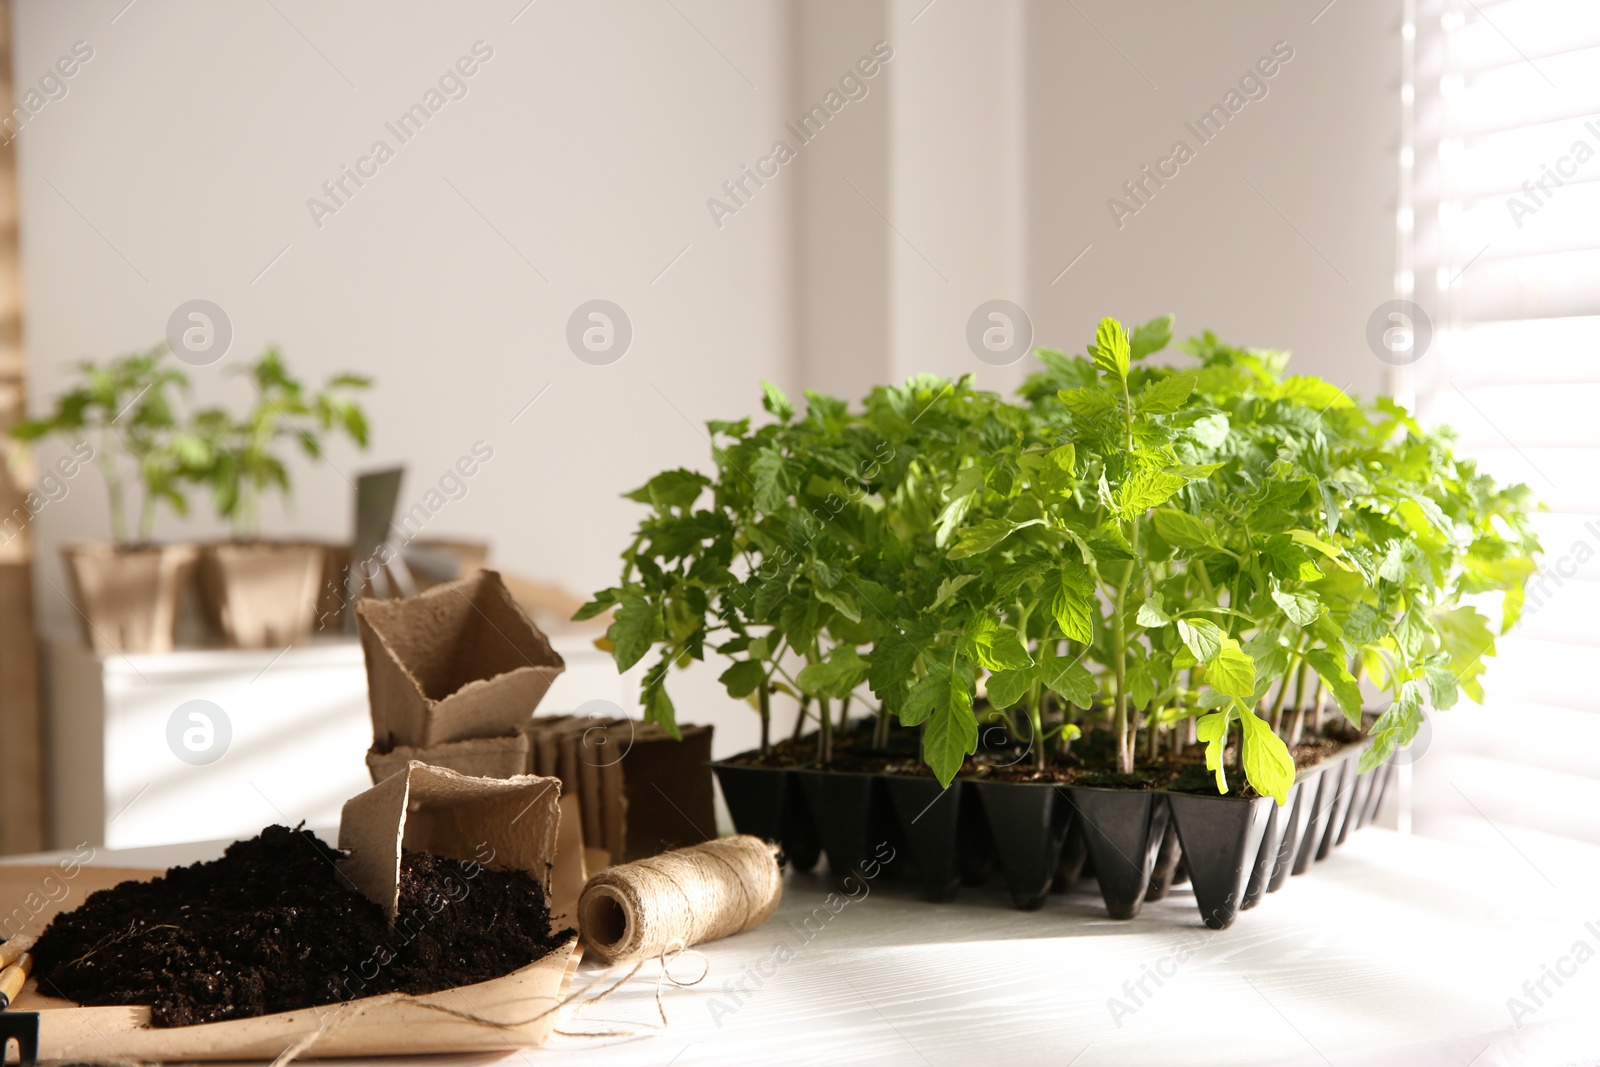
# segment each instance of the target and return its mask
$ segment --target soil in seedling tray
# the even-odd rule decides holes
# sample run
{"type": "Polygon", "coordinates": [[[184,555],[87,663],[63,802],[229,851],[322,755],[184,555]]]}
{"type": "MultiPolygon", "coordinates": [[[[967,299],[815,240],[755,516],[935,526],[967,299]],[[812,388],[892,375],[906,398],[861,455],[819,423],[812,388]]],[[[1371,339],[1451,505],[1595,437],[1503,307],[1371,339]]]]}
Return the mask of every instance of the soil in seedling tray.
{"type": "Polygon", "coordinates": [[[573,936],[570,928],[555,932],[541,885],[523,871],[495,871],[422,852],[403,853],[399,922],[392,930],[382,910],[347,883],[334,866],[342,854],[308,831],[271,825],[256,838],[231,844],[219,860],[174,869],[151,881],[131,881],[94,893],[76,910],[59,915],[40,937],[33,951],[41,992],[86,1005],[150,1005],[152,1026],[169,1027],[264,1015],[389,992],[425,993],[500,977],[538,960],[573,936]]]}
{"type": "MultiPolygon", "coordinates": [[[[1204,770],[1204,745],[1191,745],[1179,752],[1163,751],[1155,763],[1147,763],[1142,752],[1131,775],[1104,769],[1113,763],[1114,740],[1108,730],[1092,728],[1072,746],[1072,753],[1064,758],[1052,750],[1045,768],[1036,768],[1031,747],[1023,743],[980,744],[979,752],[968,758],[958,776],[971,780],[1135,789],[1160,789],[1216,795],[1214,776],[1204,770]]],[[[932,773],[915,751],[877,750],[871,744],[870,723],[837,732],[830,771],[932,777],[932,773]]],[[[730,764],[806,770],[816,766],[816,739],[814,734],[798,739],[783,739],[773,744],[766,755],[751,751],[731,758],[730,764]]],[[[1339,720],[1325,728],[1323,737],[1308,733],[1290,752],[1299,770],[1319,763],[1362,736],[1339,720]]],[[[1228,747],[1225,764],[1233,776],[1238,770],[1237,741],[1228,747]]],[[[1246,787],[1245,796],[1256,795],[1246,787]]]]}

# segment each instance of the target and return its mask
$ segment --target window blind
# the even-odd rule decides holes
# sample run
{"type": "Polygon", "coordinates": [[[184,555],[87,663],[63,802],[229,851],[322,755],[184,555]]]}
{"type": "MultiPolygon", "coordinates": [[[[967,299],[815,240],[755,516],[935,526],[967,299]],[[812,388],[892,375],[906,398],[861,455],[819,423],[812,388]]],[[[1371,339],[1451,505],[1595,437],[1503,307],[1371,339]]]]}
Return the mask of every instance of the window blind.
{"type": "Polygon", "coordinates": [[[1403,65],[1397,292],[1423,309],[1435,327],[1430,349],[1396,371],[1396,391],[1414,403],[1424,423],[1455,427],[1459,449],[1501,480],[1526,482],[1548,509],[1535,520],[1546,552],[1530,590],[1524,620],[1504,638],[1487,676],[1484,707],[1462,706],[1434,717],[1431,739],[1413,762],[1412,818],[1414,831],[1506,849],[1506,843],[1572,837],[1600,844],[1600,719],[1600,347],[1600,2],[1582,0],[1411,0],[1401,27],[1403,65]]]}

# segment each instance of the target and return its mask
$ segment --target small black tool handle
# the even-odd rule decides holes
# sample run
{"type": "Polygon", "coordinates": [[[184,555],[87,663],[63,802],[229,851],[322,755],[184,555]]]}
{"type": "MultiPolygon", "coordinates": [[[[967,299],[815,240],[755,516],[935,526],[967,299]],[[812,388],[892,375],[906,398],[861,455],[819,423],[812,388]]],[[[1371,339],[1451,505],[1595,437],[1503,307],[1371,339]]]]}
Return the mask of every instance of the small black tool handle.
{"type": "Polygon", "coordinates": [[[0,1067],[5,1067],[9,1063],[8,1054],[9,1044],[13,1039],[17,1042],[20,1058],[17,1062],[23,1067],[35,1067],[38,1058],[40,1019],[38,1012],[17,1012],[5,1011],[0,1013],[0,1067]]]}

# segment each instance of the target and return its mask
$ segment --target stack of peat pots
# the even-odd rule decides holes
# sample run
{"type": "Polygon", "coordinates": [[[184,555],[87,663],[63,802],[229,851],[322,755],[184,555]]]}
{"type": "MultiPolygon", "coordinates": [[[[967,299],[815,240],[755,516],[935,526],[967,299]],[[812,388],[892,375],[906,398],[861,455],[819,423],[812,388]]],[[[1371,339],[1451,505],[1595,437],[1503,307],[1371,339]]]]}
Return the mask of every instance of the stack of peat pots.
{"type": "Polygon", "coordinates": [[[1092,871],[1111,918],[1137,918],[1144,902],[1162,899],[1181,871],[1191,883],[1205,925],[1218,930],[1344,843],[1350,833],[1371,822],[1391,789],[1394,762],[1358,774],[1360,757],[1370,743],[1363,738],[1300,770],[1283,806],[1264,796],[1214,795],[1167,790],[1019,783],[958,777],[947,790],[929,776],[764,766],[736,759],[713,765],[738,831],[782,842],[789,865],[809,871],[826,852],[834,877],[842,879],[868,862],[879,842],[889,841],[903,861],[883,864],[892,877],[913,877],[929,901],[953,901],[960,887],[983,885],[997,869],[1018,909],[1037,910],[1054,890],[1069,891],[1081,875],[1092,871]]]}
{"type": "Polygon", "coordinates": [[[501,779],[530,774],[561,781],[561,815],[568,845],[602,851],[601,863],[640,858],[705,841],[715,829],[714,789],[709,769],[713,728],[682,723],[676,740],[659,727],[622,718],[534,714],[565,663],[495,571],[479,570],[464,578],[439,584],[409,598],[359,600],[356,611],[366,664],[374,740],[366,761],[374,784],[406,770],[413,760],[474,777],[501,779]]]}
{"type": "Polygon", "coordinates": [[[522,731],[555,678],[565,669],[564,661],[511,595],[497,572],[484,570],[405,599],[363,599],[356,610],[367,673],[375,743],[367,758],[375,781],[415,760],[477,776],[507,777],[528,772],[530,741],[522,731]]]}

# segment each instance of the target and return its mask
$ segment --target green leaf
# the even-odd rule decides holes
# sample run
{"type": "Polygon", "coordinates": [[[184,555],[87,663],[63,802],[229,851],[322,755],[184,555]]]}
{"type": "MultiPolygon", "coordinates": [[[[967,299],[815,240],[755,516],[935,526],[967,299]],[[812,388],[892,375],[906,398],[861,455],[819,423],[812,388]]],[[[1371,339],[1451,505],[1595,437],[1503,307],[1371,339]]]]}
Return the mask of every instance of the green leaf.
{"type": "Polygon", "coordinates": [[[1091,349],[1091,355],[1095,364],[1108,375],[1119,381],[1126,381],[1129,370],[1131,354],[1130,342],[1126,331],[1118,321],[1110,317],[1102,319],[1098,327],[1094,344],[1091,349]]]}
{"type": "Polygon", "coordinates": [[[1224,636],[1221,640],[1221,646],[1215,659],[1206,665],[1205,680],[1210,687],[1223,694],[1239,697],[1253,697],[1256,683],[1254,662],[1233,638],[1224,636]]]}
{"type": "Polygon", "coordinates": [[[722,673],[719,677],[730,696],[736,699],[743,699],[755,693],[765,679],[765,665],[756,660],[749,659],[738,661],[722,673]]]}
{"type": "Polygon", "coordinates": [[[1224,466],[1222,462],[1212,462],[1197,464],[1179,464],[1167,468],[1166,473],[1192,480],[1206,479],[1224,466]]]}
{"type": "Polygon", "coordinates": [[[1147,628],[1159,628],[1167,625],[1173,620],[1165,613],[1162,594],[1154,592],[1141,606],[1135,620],[1138,625],[1147,628]]]}
{"type": "Polygon", "coordinates": [[[1289,649],[1280,641],[1280,633],[1273,629],[1262,629],[1242,644],[1242,650],[1253,660],[1256,679],[1253,699],[1258,701],[1276,680],[1284,676],[1288,668],[1289,649]]]}
{"type": "Polygon", "coordinates": [[[675,720],[675,707],[665,688],[664,679],[668,661],[663,659],[648,671],[642,697],[645,722],[659,724],[671,739],[681,741],[681,735],[675,720]]]}
{"type": "Polygon", "coordinates": [[[1218,413],[1197,418],[1189,427],[1189,431],[1202,446],[1211,449],[1219,448],[1228,437],[1231,427],[1227,415],[1218,413]]]}
{"type": "Polygon", "coordinates": [[[1130,358],[1134,361],[1140,360],[1153,353],[1161,351],[1170,343],[1173,315],[1167,314],[1151,320],[1135,328],[1130,339],[1130,358]]]}
{"type": "Polygon", "coordinates": [[[831,589],[815,586],[812,594],[819,600],[833,607],[852,622],[860,622],[863,617],[859,605],[854,597],[835,589],[831,589]]]}
{"type": "Polygon", "coordinates": [[[1459,681],[1449,666],[1430,664],[1426,666],[1424,676],[1428,687],[1430,702],[1433,708],[1440,711],[1445,711],[1455,706],[1459,699],[1459,681]]]}
{"type": "Polygon", "coordinates": [[[1069,443],[1055,448],[1044,455],[1037,480],[1045,492],[1055,496],[1071,496],[1076,488],[1076,447],[1069,443]]]}
{"type": "Polygon", "coordinates": [[[1141,659],[1135,659],[1126,670],[1126,685],[1133,707],[1141,710],[1149,706],[1155,695],[1155,685],[1148,664],[1141,659]]]}
{"type": "Polygon", "coordinates": [[[785,464],[784,457],[777,447],[769,445],[758,452],[749,470],[755,487],[754,501],[758,510],[770,514],[781,510],[788,504],[788,489],[785,483],[784,472],[785,464]]]}
{"type": "Polygon", "coordinates": [[[1044,591],[1048,595],[1051,614],[1064,635],[1071,640],[1087,643],[1093,640],[1093,618],[1095,613],[1090,594],[1080,591],[1067,567],[1063,567],[1052,576],[1044,591]]]}
{"type": "Polygon", "coordinates": [[[1483,698],[1482,686],[1479,678],[1486,669],[1484,658],[1496,655],[1496,641],[1486,618],[1470,606],[1463,606],[1435,615],[1433,622],[1443,651],[1448,654],[1450,670],[1458,683],[1460,690],[1475,701],[1481,702],[1483,698]]]}
{"type": "Polygon", "coordinates": [[[1186,647],[1192,652],[1199,663],[1208,665],[1218,654],[1225,636],[1222,630],[1215,623],[1203,618],[1179,619],[1177,624],[1180,637],[1186,647]]]}
{"type": "Polygon", "coordinates": [[[781,422],[786,423],[791,420],[795,412],[793,404],[777,386],[767,380],[762,380],[761,385],[763,392],[763,407],[781,422]]]}
{"type": "Polygon", "coordinates": [[[1353,402],[1344,391],[1323,379],[1312,376],[1292,376],[1283,381],[1279,394],[1280,398],[1305,404],[1320,411],[1335,408],[1347,408],[1353,406],[1353,402]]]}
{"type": "Polygon", "coordinates": [[[572,617],[572,621],[583,621],[594,617],[609,609],[617,603],[619,591],[611,589],[607,589],[596,593],[593,599],[579,608],[572,617]]]}
{"type": "Polygon", "coordinates": [[[973,697],[969,682],[960,671],[947,674],[946,697],[933,708],[923,730],[923,756],[942,786],[948,787],[960,769],[966,756],[976,751],[978,736],[977,722],[973,712],[973,697]]]}
{"type": "Polygon", "coordinates": [[[1135,402],[1136,409],[1145,414],[1167,414],[1178,410],[1193,392],[1196,382],[1195,376],[1185,374],[1178,374],[1158,380],[1140,393],[1135,402]]]}
{"type": "Polygon", "coordinates": [[[1241,709],[1240,719],[1243,730],[1242,760],[1247,780],[1261,795],[1273,797],[1280,807],[1286,802],[1287,794],[1295,779],[1295,763],[1284,741],[1274,732],[1269,724],[1253,712],[1241,709]]]}
{"type": "Polygon", "coordinates": [[[984,484],[984,472],[982,466],[974,465],[962,469],[946,492],[947,503],[937,519],[936,544],[941,548],[946,547],[978,498],[978,492],[984,484]]]}
{"type": "Polygon", "coordinates": [[[624,495],[627,499],[650,504],[663,513],[670,508],[686,509],[692,506],[710,480],[698,472],[685,469],[664,471],[654,477],[642,487],[624,495]]]}
{"type": "Polygon", "coordinates": [[[1258,549],[1258,557],[1273,575],[1285,580],[1308,582],[1319,580],[1324,577],[1323,573],[1315,564],[1306,550],[1294,544],[1285,537],[1275,536],[1258,549]]]}
{"type": "Polygon", "coordinates": [[[1286,592],[1276,588],[1271,593],[1272,598],[1292,622],[1301,627],[1311,626],[1318,619],[1321,609],[1320,602],[1315,594],[1306,592],[1286,592]]]}
{"type": "Polygon", "coordinates": [[[1146,469],[1134,472],[1119,485],[1115,493],[1114,507],[1120,518],[1127,520],[1165,502],[1187,484],[1187,479],[1179,475],[1146,469]]]}
{"type": "Polygon", "coordinates": [[[979,575],[975,574],[962,574],[943,579],[938,588],[932,608],[936,609],[953,600],[958,592],[972,582],[978,579],[979,575]]]}
{"type": "Polygon", "coordinates": [[[1378,570],[1379,577],[1394,583],[1404,582],[1407,572],[1411,547],[1407,541],[1396,540],[1390,543],[1378,570]]]}
{"type": "Polygon", "coordinates": [[[1371,732],[1373,743],[1363,755],[1358,766],[1358,773],[1365,773],[1386,760],[1396,748],[1408,745],[1415,736],[1424,721],[1422,710],[1422,691],[1419,683],[1410,680],[1401,686],[1399,694],[1374,725],[1371,732]]]}
{"type": "Polygon", "coordinates": [[[966,630],[966,653],[981,666],[992,671],[1020,669],[1032,666],[1033,661],[1017,631],[1012,627],[1001,625],[992,615],[976,615],[966,630]]]}
{"type": "Polygon", "coordinates": [[[1152,515],[1157,534],[1168,543],[1190,549],[1205,547],[1214,543],[1214,536],[1209,526],[1201,520],[1183,511],[1167,508],[1157,508],[1152,515]]]}
{"type": "Polygon", "coordinates": [[[639,594],[627,593],[622,596],[613,621],[606,631],[606,635],[613,645],[613,656],[619,671],[627,671],[641,659],[661,633],[660,617],[654,607],[639,594]]]}
{"type": "Polygon", "coordinates": [[[1081,420],[1092,422],[1108,414],[1117,407],[1117,400],[1100,389],[1076,388],[1059,390],[1056,395],[1058,400],[1065,406],[1072,415],[1081,420]]]}
{"type": "Polygon", "coordinates": [[[1196,738],[1205,744],[1205,761],[1207,770],[1214,773],[1218,792],[1224,794],[1228,792],[1223,762],[1229,723],[1233,713],[1231,704],[1228,708],[1202,716],[1196,722],[1196,738]]]}
{"type": "Polygon", "coordinates": [[[55,421],[33,420],[24,420],[13,425],[9,432],[12,437],[19,440],[31,441],[40,439],[59,429],[66,430],[64,425],[59,427],[55,421]]]}
{"type": "Polygon", "coordinates": [[[1434,616],[1434,626],[1440,637],[1442,647],[1458,667],[1495,654],[1495,639],[1487,619],[1472,606],[1462,606],[1434,616]]]}
{"type": "Polygon", "coordinates": [[[1375,609],[1367,604],[1356,604],[1347,614],[1342,633],[1345,638],[1356,645],[1366,645],[1378,642],[1386,634],[1386,627],[1375,609]]]}
{"type": "Polygon", "coordinates": [[[1075,660],[1062,666],[1041,664],[1040,668],[1047,688],[1069,702],[1083,708],[1090,708],[1099,689],[1092,674],[1081,662],[1075,660]]]}
{"type": "Polygon", "coordinates": [[[901,724],[908,727],[921,725],[929,719],[941,701],[947,702],[949,698],[950,682],[948,668],[940,666],[933,669],[913,686],[898,715],[901,724]]]}
{"type": "Polygon", "coordinates": [[[1350,723],[1358,728],[1361,724],[1362,698],[1358,684],[1339,657],[1326,649],[1314,649],[1305,653],[1305,659],[1322,679],[1334,697],[1341,711],[1350,723]]]}
{"type": "Polygon", "coordinates": [[[1010,600],[1024,587],[1033,585],[1038,578],[1042,577],[1039,564],[1036,560],[1020,559],[1003,565],[994,571],[991,578],[994,591],[1002,598],[1010,600]]]}
{"type": "Polygon", "coordinates": [[[840,698],[847,696],[864,680],[868,672],[868,664],[852,645],[837,645],[825,662],[810,664],[799,673],[795,680],[805,692],[840,698]]]}
{"type": "Polygon", "coordinates": [[[1076,474],[1076,450],[1075,445],[1068,443],[1056,447],[1046,454],[1046,459],[1050,465],[1070,476],[1076,474]]]}
{"type": "Polygon", "coordinates": [[[869,683],[874,694],[881,700],[890,700],[891,696],[900,692],[903,684],[911,678],[914,667],[920,655],[916,643],[900,633],[890,633],[876,640],[871,653],[869,673],[869,683]]]}
{"type": "Polygon", "coordinates": [[[791,597],[784,603],[780,613],[780,623],[792,646],[799,649],[809,648],[816,639],[820,621],[819,601],[811,597],[791,597]]]}
{"type": "Polygon", "coordinates": [[[1005,709],[1017,705],[1038,680],[1036,668],[993,671],[988,677],[986,684],[986,692],[991,706],[997,709],[1005,709]]]}
{"type": "Polygon", "coordinates": [[[1015,530],[1029,526],[1042,524],[1043,519],[1031,519],[1017,524],[1005,519],[994,518],[985,520],[961,531],[954,544],[947,552],[948,559],[966,558],[990,550],[1002,542],[1015,530]]]}
{"type": "Polygon", "coordinates": [[[1393,634],[1397,646],[1408,661],[1419,659],[1428,636],[1432,631],[1420,604],[1413,601],[1396,625],[1393,634]]]}
{"type": "Polygon", "coordinates": [[[1315,550],[1333,561],[1344,570],[1349,571],[1354,570],[1343,558],[1343,552],[1337,547],[1326,542],[1310,531],[1302,529],[1292,529],[1287,531],[1290,538],[1296,543],[1308,548],[1315,550]]]}
{"type": "Polygon", "coordinates": [[[1450,521],[1434,501],[1418,494],[1401,501],[1397,507],[1396,511],[1409,533],[1435,546],[1449,535],[1452,529],[1450,521]]]}
{"type": "Polygon", "coordinates": [[[806,665],[796,677],[796,681],[803,691],[808,693],[828,695],[838,680],[838,670],[826,661],[806,665]]]}

